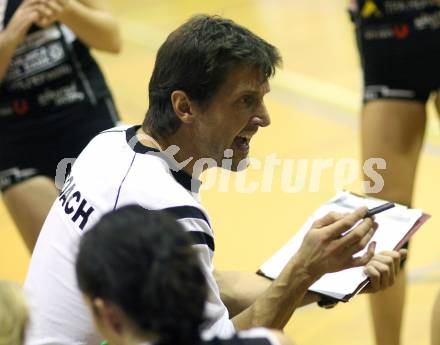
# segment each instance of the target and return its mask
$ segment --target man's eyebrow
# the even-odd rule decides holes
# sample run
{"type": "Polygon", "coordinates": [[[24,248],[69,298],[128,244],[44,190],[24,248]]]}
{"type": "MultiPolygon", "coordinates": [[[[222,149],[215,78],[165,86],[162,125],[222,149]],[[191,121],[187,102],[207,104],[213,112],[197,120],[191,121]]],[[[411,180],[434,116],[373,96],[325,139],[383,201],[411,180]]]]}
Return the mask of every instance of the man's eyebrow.
{"type": "MultiPolygon", "coordinates": [[[[254,96],[258,97],[260,94],[261,93],[260,89],[244,89],[240,91],[239,90],[236,94],[236,97],[247,96],[254,96]]],[[[263,90],[263,95],[267,94],[270,90],[270,87],[265,87],[263,90]]]]}
{"type": "Polygon", "coordinates": [[[232,95],[234,102],[239,101],[244,97],[251,97],[255,99],[259,98],[261,93],[255,90],[242,90],[232,95]]]}
{"type": "Polygon", "coordinates": [[[249,90],[243,90],[238,92],[237,95],[237,96],[250,95],[254,95],[256,96],[260,94],[260,92],[255,90],[251,90],[247,89],[249,90]]]}

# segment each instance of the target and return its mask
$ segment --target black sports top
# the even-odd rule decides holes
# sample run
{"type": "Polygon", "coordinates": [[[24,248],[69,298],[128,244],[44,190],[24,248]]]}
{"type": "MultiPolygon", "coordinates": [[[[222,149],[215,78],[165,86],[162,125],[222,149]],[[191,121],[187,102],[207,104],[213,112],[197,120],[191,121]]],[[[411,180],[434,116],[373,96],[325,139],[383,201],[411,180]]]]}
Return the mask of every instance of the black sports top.
{"type": "MultiPolygon", "coordinates": [[[[44,30],[33,25],[29,31],[24,42],[17,48],[4,78],[0,82],[0,117],[15,115],[42,115],[61,111],[67,107],[86,102],[95,105],[100,98],[108,96],[110,92],[106,85],[104,78],[97,64],[90,54],[88,48],[65,26],[59,23],[55,23],[44,30]]],[[[22,0],[6,0],[6,6],[2,12],[0,8],[0,26],[6,27],[22,0]]]]}

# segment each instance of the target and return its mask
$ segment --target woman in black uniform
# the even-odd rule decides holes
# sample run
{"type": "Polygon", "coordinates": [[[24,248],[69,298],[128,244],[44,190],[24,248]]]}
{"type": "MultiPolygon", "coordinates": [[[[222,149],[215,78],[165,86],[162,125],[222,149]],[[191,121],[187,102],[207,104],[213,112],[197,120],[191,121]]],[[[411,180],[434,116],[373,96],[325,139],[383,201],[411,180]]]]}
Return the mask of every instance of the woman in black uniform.
{"type": "MultiPolygon", "coordinates": [[[[440,8],[436,0],[352,0],[351,7],[355,24],[364,80],[363,106],[361,122],[363,162],[372,157],[382,157],[386,162],[386,170],[381,171],[384,182],[383,190],[377,191],[371,190],[370,195],[410,206],[412,202],[416,170],[424,138],[426,122],[426,103],[431,94],[437,96],[440,85],[440,75],[437,71],[440,58],[440,8]]],[[[391,289],[370,296],[377,344],[396,345],[400,343],[400,335],[406,286],[404,269],[399,278],[391,289]]]]}
{"type": "Polygon", "coordinates": [[[54,181],[57,171],[62,178],[71,162],[97,133],[115,125],[117,117],[111,94],[99,68],[89,52],[88,47],[113,52],[119,52],[121,44],[118,26],[115,20],[99,0],[7,0],[0,5],[0,186],[5,204],[20,231],[28,249],[32,251],[44,220],[58,193],[54,181]]]}

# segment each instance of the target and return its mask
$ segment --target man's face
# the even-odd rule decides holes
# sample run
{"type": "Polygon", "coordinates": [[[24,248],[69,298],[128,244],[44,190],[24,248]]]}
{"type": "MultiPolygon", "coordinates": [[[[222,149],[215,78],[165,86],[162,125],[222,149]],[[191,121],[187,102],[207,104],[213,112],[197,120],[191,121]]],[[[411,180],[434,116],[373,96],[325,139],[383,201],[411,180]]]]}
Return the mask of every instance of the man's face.
{"type": "Polygon", "coordinates": [[[198,158],[213,158],[221,167],[225,149],[231,149],[233,153],[232,157],[228,156],[232,161],[231,170],[236,171],[247,166],[247,158],[249,153],[251,137],[257,132],[259,127],[264,127],[270,125],[270,119],[263,101],[264,95],[270,91],[268,82],[261,75],[258,69],[250,66],[236,65],[228,70],[228,74],[225,81],[211,100],[207,107],[197,115],[195,137],[191,139],[197,142],[198,152],[198,158]],[[244,163],[239,164],[244,159],[244,163]]]}

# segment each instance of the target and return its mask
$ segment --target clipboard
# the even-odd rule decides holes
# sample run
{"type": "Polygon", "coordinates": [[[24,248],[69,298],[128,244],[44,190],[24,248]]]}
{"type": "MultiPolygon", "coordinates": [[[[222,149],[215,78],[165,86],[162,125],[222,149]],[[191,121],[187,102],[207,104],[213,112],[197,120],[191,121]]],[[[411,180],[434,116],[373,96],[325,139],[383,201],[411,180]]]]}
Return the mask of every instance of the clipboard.
{"type": "MultiPolygon", "coordinates": [[[[374,198],[360,196],[346,191],[338,192],[335,196],[325,203],[310,217],[299,231],[286,244],[264,263],[260,267],[256,273],[270,279],[275,279],[290,259],[296,252],[302,243],[302,239],[309,229],[314,221],[331,211],[336,211],[340,212],[353,210],[361,206],[366,206],[370,208],[377,206],[386,202],[386,201],[374,198]]],[[[377,252],[384,250],[399,250],[410,239],[431,216],[419,210],[407,208],[406,206],[396,204],[396,210],[383,212],[375,217],[379,227],[372,239],[377,243],[377,252]],[[385,233],[385,227],[393,224],[399,225],[399,232],[393,233],[385,233]],[[381,231],[380,236],[376,236],[380,229],[381,231]],[[378,240],[383,240],[383,243],[379,243],[378,240]],[[407,228],[402,228],[405,223],[407,228]]],[[[358,267],[334,273],[327,273],[309,288],[309,291],[330,297],[343,302],[347,302],[366,287],[369,282],[368,278],[363,272],[363,267],[358,267]]]]}

